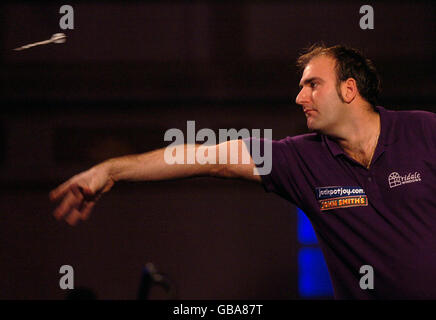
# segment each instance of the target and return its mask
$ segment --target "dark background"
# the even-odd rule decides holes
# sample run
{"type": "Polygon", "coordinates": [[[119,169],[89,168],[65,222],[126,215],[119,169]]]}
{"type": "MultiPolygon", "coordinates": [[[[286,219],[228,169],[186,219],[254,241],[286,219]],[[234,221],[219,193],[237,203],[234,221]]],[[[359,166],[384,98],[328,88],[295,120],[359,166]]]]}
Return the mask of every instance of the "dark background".
{"type": "Polygon", "coordinates": [[[201,1],[101,2],[8,2],[0,4],[0,79],[1,83],[0,160],[0,299],[64,299],[67,293],[59,288],[59,267],[69,263],[75,270],[75,286],[91,287],[100,299],[135,299],[143,266],[150,261],[173,280],[179,299],[298,299],[297,235],[295,207],[274,195],[265,193],[261,187],[249,182],[207,178],[155,183],[121,183],[102,199],[89,220],[73,229],[50,215],[55,206],[48,201],[48,192],[69,177],[107,158],[130,153],[138,153],[164,146],[163,135],[168,128],[179,128],[186,132],[186,121],[195,119],[197,132],[200,128],[272,129],[274,139],[306,132],[305,117],[295,103],[299,78],[294,64],[298,53],[313,42],[322,41],[329,45],[341,43],[361,48],[374,61],[382,76],[383,90],[380,104],[392,109],[419,109],[435,111],[435,6],[429,1],[379,1],[371,3],[354,1],[253,1],[234,2],[201,1]],[[25,44],[48,39],[55,32],[65,32],[68,38],[65,44],[52,44],[17,52],[11,49],[25,44]],[[370,3],[375,13],[375,30],[360,30],[359,7],[370,3]],[[74,30],[60,30],[59,7],[69,3],[74,9],[74,30]]]}

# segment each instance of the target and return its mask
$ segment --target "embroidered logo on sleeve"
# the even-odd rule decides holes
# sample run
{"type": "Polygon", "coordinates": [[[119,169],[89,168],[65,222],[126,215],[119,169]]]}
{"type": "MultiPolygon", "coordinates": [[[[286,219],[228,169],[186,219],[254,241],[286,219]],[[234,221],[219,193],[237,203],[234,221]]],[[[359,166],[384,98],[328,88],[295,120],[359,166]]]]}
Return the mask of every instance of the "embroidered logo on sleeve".
{"type": "Polygon", "coordinates": [[[367,196],[364,191],[362,187],[342,186],[330,186],[328,187],[322,187],[316,188],[316,197],[320,205],[321,211],[339,208],[351,207],[360,206],[368,206],[368,201],[367,196]]]}

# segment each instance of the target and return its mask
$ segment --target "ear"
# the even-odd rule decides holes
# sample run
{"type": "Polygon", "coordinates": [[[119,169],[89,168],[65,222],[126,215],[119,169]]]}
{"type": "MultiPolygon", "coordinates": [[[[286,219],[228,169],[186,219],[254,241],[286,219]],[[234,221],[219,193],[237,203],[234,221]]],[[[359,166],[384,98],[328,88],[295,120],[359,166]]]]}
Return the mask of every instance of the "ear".
{"type": "Polygon", "coordinates": [[[352,102],[357,95],[358,93],[357,85],[355,79],[352,78],[348,78],[348,79],[342,82],[341,85],[341,91],[344,102],[348,103],[352,102]]]}

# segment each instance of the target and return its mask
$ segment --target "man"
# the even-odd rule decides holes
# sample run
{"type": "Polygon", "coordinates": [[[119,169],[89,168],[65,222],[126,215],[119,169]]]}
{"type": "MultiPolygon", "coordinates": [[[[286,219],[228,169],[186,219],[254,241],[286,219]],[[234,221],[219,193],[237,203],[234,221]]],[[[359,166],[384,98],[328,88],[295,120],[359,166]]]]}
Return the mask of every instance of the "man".
{"type": "MultiPolygon", "coordinates": [[[[285,138],[279,141],[260,140],[261,148],[267,143],[272,145],[272,171],[262,176],[256,175],[256,165],[252,159],[248,165],[240,162],[250,151],[250,140],[234,140],[206,148],[208,152],[215,152],[218,160],[220,148],[238,147],[238,155],[227,153],[227,164],[199,164],[169,165],[164,160],[164,149],[108,160],[72,178],[51,192],[52,201],[63,200],[54,212],[56,219],[64,218],[72,225],[88,217],[97,200],[119,180],[164,180],[206,175],[229,178],[240,178],[262,183],[266,190],[274,192],[302,208],[311,220],[327,263],[336,298],[341,299],[403,299],[436,299],[436,178],[436,115],[430,112],[416,111],[395,112],[374,106],[381,86],[374,66],[356,50],[341,46],[330,47],[318,46],[312,48],[297,61],[303,70],[297,102],[302,107],[307,119],[307,125],[314,133],[285,138]],[[362,282],[361,270],[372,270],[373,280],[370,285],[362,282]]],[[[185,151],[199,147],[185,145],[185,151]]]]}

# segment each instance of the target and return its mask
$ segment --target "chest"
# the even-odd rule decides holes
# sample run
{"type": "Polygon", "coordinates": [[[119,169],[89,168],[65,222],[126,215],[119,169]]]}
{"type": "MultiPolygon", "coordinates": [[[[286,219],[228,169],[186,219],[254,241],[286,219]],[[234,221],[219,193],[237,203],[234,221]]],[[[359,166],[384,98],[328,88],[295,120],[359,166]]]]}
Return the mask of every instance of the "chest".
{"type": "Polygon", "coordinates": [[[367,169],[349,159],[342,159],[320,170],[318,175],[312,177],[310,184],[314,195],[312,203],[314,207],[313,209],[323,213],[337,211],[343,208],[356,208],[352,211],[358,214],[366,212],[365,207],[371,206],[380,212],[389,211],[397,215],[406,215],[412,211],[416,212],[433,211],[436,218],[436,158],[430,156],[418,156],[414,154],[409,154],[389,152],[385,152],[367,169]]]}

